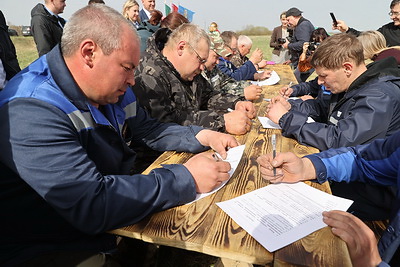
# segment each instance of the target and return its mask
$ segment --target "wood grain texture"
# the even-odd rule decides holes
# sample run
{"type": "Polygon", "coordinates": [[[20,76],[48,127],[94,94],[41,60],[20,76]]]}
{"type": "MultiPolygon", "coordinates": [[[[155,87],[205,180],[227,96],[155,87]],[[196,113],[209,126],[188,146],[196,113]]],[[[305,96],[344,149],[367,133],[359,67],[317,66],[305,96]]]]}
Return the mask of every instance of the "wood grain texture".
{"type": "MultiPolygon", "coordinates": [[[[220,209],[214,204],[218,202],[228,200],[268,185],[268,182],[262,179],[256,160],[258,156],[267,153],[272,153],[271,139],[272,133],[277,135],[277,152],[291,151],[300,156],[318,152],[315,148],[304,146],[292,139],[283,137],[280,130],[262,128],[258,119],[253,119],[252,128],[248,134],[236,137],[239,142],[246,145],[243,157],[231,179],[224,188],[213,194],[194,203],[170,209],[153,215],[137,224],[112,231],[112,233],[133,238],[141,239],[147,242],[176,247],[208,254],[237,261],[270,266],[351,266],[347,248],[344,242],[332,234],[329,228],[322,229],[274,253],[270,253],[220,209]]],[[[281,81],[276,85],[263,87],[263,97],[255,102],[259,116],[263,116],[268,102],[262,98],[271,98],[277,94],[280,88],[296,81],[290,66],[280,65],[269,66],[279,74],[281,81]]],[[[144,172],[146,173],[162,164],[186,162],[192,155],[188,153],[165,152],[144,172]]],[[[321,184],[306,182],[310,185],[323,191],[330,193],[329,183],[321,184]]]]}

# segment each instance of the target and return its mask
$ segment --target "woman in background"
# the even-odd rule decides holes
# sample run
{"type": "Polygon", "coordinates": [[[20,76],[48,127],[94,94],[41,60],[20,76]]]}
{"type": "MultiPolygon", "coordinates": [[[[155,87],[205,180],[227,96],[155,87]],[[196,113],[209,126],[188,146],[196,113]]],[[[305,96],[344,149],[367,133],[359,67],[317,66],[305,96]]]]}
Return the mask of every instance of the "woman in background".
{"type": "Polygon", "coordinates": [[[141,23],[140,24],[139,9],[139,5],[137,1],[133,0],[127,0],[124,4],[122,13],[124,17],[128,20],[133,23],[137,30],[139,28],[141,23]]]}
{"type": "Polygon", "coordinates": [[[153,10],[150,19],[147,21],[143,21],[137,30],[139,36],[141,41],[141,46],[140,48],[141,54],[146,50],[147,46],[147,42],[148,38],[156,32],[160,27],[160,23],[163,15],[161,11],[157,10],[153,10]]]}
{"type": "Polygon", "coordinates": [[[400,46],[387,47],[386,38],[378,31],[365,31],[360,34],[357,38],[359,39],[363,46],[364,52],[364,59],[367,64],[372,62],[378,60],[391,56],[397,60],[397,64],[400,65],[400,46]]]}
{"type": "Polygon", "coordinates": [[[289,41],[286,39],[289,35],[288,28],[288,23],[286,17],[286,11],[281,13],[280,17],[281,25],[275,28],[274,29],[271,36],[270,43],[270,47],[274,48],[272,52],[272,56],[271,60],[275,62],[277,64],[288,64],[290,58],[289,54],[289,50],[282,47],[282,44],[289,41]]]}

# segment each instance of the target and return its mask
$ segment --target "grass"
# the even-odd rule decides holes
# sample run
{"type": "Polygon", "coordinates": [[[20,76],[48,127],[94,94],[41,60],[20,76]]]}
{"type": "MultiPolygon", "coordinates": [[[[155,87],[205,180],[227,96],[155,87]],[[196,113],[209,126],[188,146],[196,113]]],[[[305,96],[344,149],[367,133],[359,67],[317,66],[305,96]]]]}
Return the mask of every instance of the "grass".
{"type": "Polygon", "coordinates": [[[13,42],[17,52],[17,56],[21,69],[25,68],[27,66],[39,57],[36,49],[35,41],[34,43],[33,37],[29,36],[30,37],[16,36],[12,36],[11,39],[13,42]]]}

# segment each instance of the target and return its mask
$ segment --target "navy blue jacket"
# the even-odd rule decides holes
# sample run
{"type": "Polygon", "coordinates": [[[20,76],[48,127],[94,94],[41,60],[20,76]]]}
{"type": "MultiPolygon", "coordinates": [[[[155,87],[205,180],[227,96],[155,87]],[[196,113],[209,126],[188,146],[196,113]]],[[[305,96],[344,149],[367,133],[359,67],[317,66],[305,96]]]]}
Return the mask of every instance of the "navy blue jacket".
{"type": "Polygon", "coordinates": [[[334,104],[328,107],[323,98],[319,98],[312,100],[303,101],[300,107],[293,108],[281,117],[279,121],[284,136],[296,138],[300,143],[310,145],[322,150],[333,148],[369,143],[374,139],[387,137],[400,129],[400,73],[395,59],[391,57],[389,58],[380,60],[368,65],[368,69],[354,81],[343,95],[332,95],[330,101],[334,104]],[[318,116],[318,114],[328,114],[325,120],[321,119],[317,122],[307,122],[309,116],[318,116]]]}
{"type": "Polygon", "coordinates": [[[141,22],[148,21],[150,19],[147,15],[143,8],[139,11],[140,22],[141,20],[141,22]]]}
{"type": "Polygon", "coordinates": [[[219,60],[218,67],[222,72],[238,81],[245,80],[254,80],[254,75],[257,71],[254,65],[251,61],[246,61],[241,67],[237,68],[234,65],[234,64],[229,61],[224,59],[225,58],[220,57],[219,60]]]}
{"type": "MultiPolygon", "coordinates": [[[[386,139],[379,139],[374,141],[368,145],[362,145],[354,147],[347,147],[336,149],[331,149],[320,153],[307,156],[315,166],[317,178],[318,182],[322,183],[327,180],[339,182],[343,181],[348,182],[358,181],[385,186],[396,186],[399,190],[400,186],[400,132],[397,132],[386,139]]],[[[398,248],[400,243],[400,195],[398,190],[397,198],[390,222],[390,224],[382,235],[379,241],[378,246],[381,257],[383,261],[379,266],[388,266],[387,264],[391,259],[398,248]]]]}
{"type": "Polygon", "coordinates": [[[129,140],[133,142],[143,142],[157,151],[174,150],[196,153],[207,149],[198,142],[195,136],[202,128],[195,126],[186,127],[173,124],[164,124],[150,118],[138,104],[132,90],[127,90],[118,103],[102,106],[100,110],[91,105],[78,87],[66,66],[58,45],[53,50],[33,63],[14,77],[0,93],[0,212],[2,216],[0,223],[2,231],[0,238],[0,265],[15,263],[54,250],[85,250],[103,251],[115,247],[115,237],[104,233],[109,230],[135,223],[152,213],[192,201],[196,195],[196,188],[191,173],[182,165],[169,165],[154,170],[148,175],[128,175],[137,155],[125,144],[129,140]],[[123,138],[121,132],[124,127],[129,127],[131,135],[123,138]]]}

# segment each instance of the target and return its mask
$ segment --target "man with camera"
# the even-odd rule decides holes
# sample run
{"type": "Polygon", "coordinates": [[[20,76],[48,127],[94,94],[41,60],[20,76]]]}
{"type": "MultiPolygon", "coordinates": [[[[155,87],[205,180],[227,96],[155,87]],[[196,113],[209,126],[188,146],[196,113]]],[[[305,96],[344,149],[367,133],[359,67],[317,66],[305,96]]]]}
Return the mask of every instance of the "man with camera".
{"type": "Polygon", "coordinates": [[[302,12],[298,8],[292,7],[286,13],[286,18],[289,24],[289,26],[293,28],[293,36],[289,42],[282,43],[282,47],[289,49],[291,57],[290,59],[292,67],[296,69],[298,64],[299,58],[303,50],[303,46],[304,42],[308,42],[310,40],[311,34],[314,29],[313,23],[301,16],[302,12]]]}

